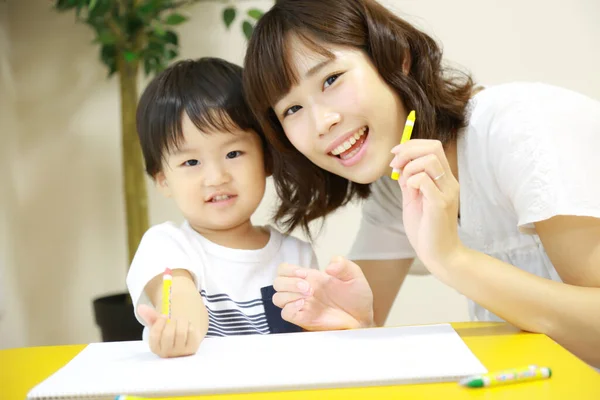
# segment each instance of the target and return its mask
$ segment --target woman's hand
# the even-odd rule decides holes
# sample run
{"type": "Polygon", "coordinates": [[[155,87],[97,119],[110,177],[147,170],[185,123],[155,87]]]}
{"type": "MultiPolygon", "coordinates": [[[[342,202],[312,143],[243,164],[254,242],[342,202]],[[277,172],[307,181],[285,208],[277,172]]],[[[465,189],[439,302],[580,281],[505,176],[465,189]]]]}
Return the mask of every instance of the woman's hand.
{"type": "Polygon", "coordinates": [[[396,155],[390,165],[402,171],[399,181],[403,196],[403,217],[404,227],[410,242],[420,259],[431,272],[443,280],[447,267],[463,248],[458,235],[459,185],[451,170],[441,142],[434,140],[423,140],[415,139],[395,147],[392,151],[396,155]]]}
{"type": "Polygon", "coordinates": [[[282,264],[278,270],[278,276],[274,282],[274,287],[277,292],[273,298],[273,303],[282,309],[282,318],[307,330],[329,330],[348,329],[374,326],[373,317],[373,294],[363,273],[358,265],[342,257],[335,257],[325,271],[304,268],[289,264],[282,264]]]}

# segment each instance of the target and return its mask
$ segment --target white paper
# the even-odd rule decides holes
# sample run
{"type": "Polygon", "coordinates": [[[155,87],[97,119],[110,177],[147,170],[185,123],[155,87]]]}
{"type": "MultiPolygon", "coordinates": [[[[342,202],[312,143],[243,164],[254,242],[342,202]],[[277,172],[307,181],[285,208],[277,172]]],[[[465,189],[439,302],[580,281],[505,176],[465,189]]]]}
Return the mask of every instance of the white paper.
{"type": "Polygon", "coordinates": [[[488,372],[449,324],[438,325],[265,335],[237,336],[205,339],[196,355],[182,358],[162,359],[151,353],[146,342],[95,343],[88,346],[66,366],[30,392],[29,398],[60,396],[105,396],[111,398],[118,394],[143,395],[184,395],[241,392],[404,384],[446,381],[457,381],[463,377],[488,372]]]}

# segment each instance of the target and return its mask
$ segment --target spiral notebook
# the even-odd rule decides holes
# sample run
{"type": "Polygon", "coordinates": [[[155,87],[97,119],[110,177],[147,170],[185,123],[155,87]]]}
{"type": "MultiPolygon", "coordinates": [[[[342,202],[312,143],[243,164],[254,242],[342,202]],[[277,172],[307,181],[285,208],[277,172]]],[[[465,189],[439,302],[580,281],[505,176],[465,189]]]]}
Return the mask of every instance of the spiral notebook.
{"type": "Polygon", "coordinates": [[[238,336],[205,339],[194,356],[170,359],[161,359],[150,352],[147,343],[139,341],[90,344],[69,363],[29,392],[28,399],[66,399],[77,398],[112,399],[119,394],[153,397],[166,396],[349,387],[455,381],[469,375],[488,372],[449,324],[320,332],[238,336]]]}

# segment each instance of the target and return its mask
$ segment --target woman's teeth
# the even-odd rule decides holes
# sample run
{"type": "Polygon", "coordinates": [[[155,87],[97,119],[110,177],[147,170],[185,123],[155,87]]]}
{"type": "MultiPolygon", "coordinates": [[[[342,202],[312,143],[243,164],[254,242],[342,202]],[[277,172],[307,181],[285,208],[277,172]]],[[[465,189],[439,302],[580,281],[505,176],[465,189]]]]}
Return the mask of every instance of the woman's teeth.
{"type": "MultiPolygon", "coordinates": [[[[367,129],[367,127],[362,127],[352,136],[333,150],[331,154],[335,156],[339,155],[352,147],[365,133],[367,129]]],[[[351,153],[355,152],[353,150],[351,153]]]]}
{"type": "Polygon", "coordinates": [[[360,151],[360,146],[350,152],[346,154],[341,154],[340,157],[343,160],[349,159],[351,158],[360,151]]]}

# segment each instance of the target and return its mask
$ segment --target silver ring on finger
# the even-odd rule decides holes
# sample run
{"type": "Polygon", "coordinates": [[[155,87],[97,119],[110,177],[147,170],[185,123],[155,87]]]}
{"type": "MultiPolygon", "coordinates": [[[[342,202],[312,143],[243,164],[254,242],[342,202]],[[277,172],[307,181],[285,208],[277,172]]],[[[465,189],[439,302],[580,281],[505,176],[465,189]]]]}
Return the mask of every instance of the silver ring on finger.
{"type": "Polygon", "coordinates": [[[433,179],[434,181],[438,181],[440,179],[445,176],[445,172],[442,172],[442,173],[434,178],[433,179]]]}

